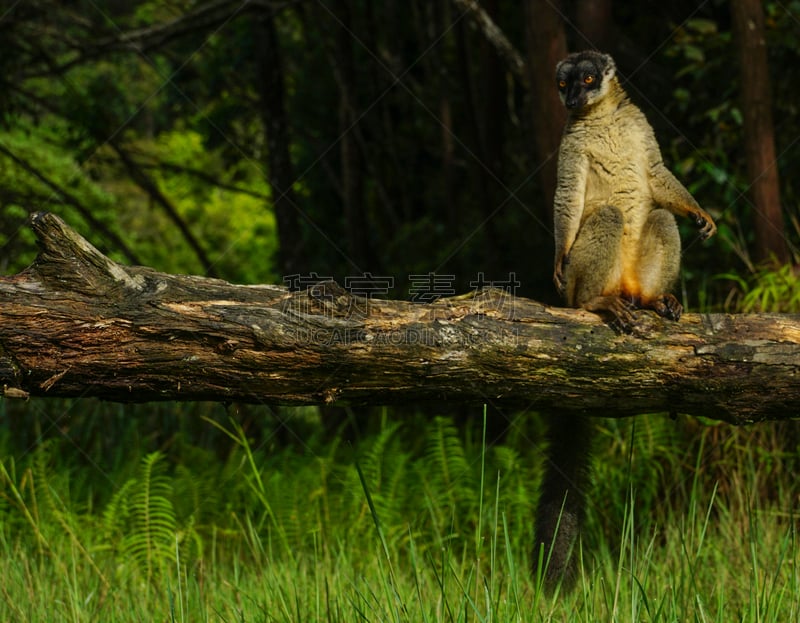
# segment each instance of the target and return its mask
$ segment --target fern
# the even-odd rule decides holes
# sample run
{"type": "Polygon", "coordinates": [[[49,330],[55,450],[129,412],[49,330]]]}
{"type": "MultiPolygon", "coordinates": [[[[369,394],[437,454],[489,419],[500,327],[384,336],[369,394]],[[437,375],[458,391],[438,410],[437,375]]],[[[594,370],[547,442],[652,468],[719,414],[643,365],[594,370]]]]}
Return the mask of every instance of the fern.
{"type": "Polygon", "coordinates": [[[475,478],[475,471],[468,461],[457,429],[451,420],[443,417],[436,417],[427,432],[427,439],[425,460],[421,463],[420,476],[426,484],[429,495],[433,494],[438,501],[437,507],[449,509],[452,514],[450,518],[442,518],[446,523],[454,522],[454,527],[458,529],[460,517],[476,507],[479,486],[475,478]],[[440,504],[442,500],[446,501],[445,505],[440,504]]]}
{"type": "Polygon", "coordinates": [[[524,460],[516,449],[506,446],[494,446],[490,455],[491,467],[487,471],[487,480],[500,479],[500,501],[504,513],[516,527],[529,524],[535,512],[536,491],[534,485],[538,480],[528,460],[524,460]]]}
{"type": "Polygon", "coordinates": [[[384,459],[389,455],[396,451],[396,447],[392,449],[393,441],[400,426],[400,421],[386,426],[372,442],[369,448],[359,459],[359,465],[368,482],[370,487],[373,492],[380,491],[381,485],[384,478],[384,459]]]}
{"type": "MultiPolygon", "coordinates": [[[[204,547],[204,541],[198,529],[203,523],[204,515],[221,506],[219,498],[221,487],[215,486],[216,478],[214,472],[198,473],[186,465],[178,465],[175,470],[175,475],[172,486],[173,509],[175,513],[178,530],[178,541],[180,545],[180,555],[182,560],[190,560],[202,558],[204,547]]],[[[209,461],[204,465],[212,465],[209,461]]]]}
{"type": "Polygon", "coordinates": [[[397,433],[401,423],[397,422],[385,427],[367,450],[357,461],[372,495],[372,500],[381,519],[389,526],[395,526],[400,533],[405,535],[404,509],[400,502],[406,498],[401,489],[408,480],[407,464],[409,456],[397,442],[397,433]]]}
{"type": "Polygon", "coordinates": [[[153,452],[143,458],[138,475],[128,481],[115,493],[104,514],[104,522],[108,531],[115,537],[116,545],[124,559],[130,561],[150,580],[157,576],[174,557],[177,528],[175,512],[171,499],[172,492],[171,481],[165,474],[161,452],[153,452]]]}

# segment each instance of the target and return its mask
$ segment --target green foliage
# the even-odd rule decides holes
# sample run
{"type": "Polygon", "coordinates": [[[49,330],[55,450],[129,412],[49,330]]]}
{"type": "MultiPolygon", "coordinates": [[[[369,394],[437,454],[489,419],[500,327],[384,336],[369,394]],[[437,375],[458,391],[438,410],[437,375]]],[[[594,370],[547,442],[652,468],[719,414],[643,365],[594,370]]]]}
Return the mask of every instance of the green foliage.
{"type": "MultiPolygon", "coordinates": [[[[714,217],[718,226],[718,236],[713,245],[693,245],[692,254],[700,257],[690,263],[688,274],[691,279],[699,270],[713,274],[739,263],[749,270],[755,270],[750,251],[754,241],[753,215],[755,209],[750,199],[743,140],[743,120],[740,102],[739,63],[730,26],[727,21],[698,14],[679,25],[665,52],[675,73],[675,87],[666,109],[668,113],[682,119],[680,136],[674,137],[667,153],[676,164],[682,178],[691,181],[689,188],[698,200],[714,217]]],[[[781,68],[780,72],[770,71],[778,92],[772,103],[776,122],[775,135],[782,198],[790,244],[796,248],[799,231],[797,226],[798,166],[800,147],[795,139],[800,131],[793,85],[797,84],[796,60],[800,51],[796,34],[796,6],[768,1],[764,3],[770,68],[781,68]]],[[[684,226],[684,240],[692,239],[692,232],[684,226]]],[[[725,292],[717,292],[713,298],[724,298],[725,292]]]]}
{"type": "MultiPolygon", "coordinates": [[[[266,283],[278,280],[273,261],[277,248],[277,233],[274,213],[264,207],[270,200],[270,191],[261,169],[247,161],[226,165],[219,151],[208,150],[200,133],[190,130],[162,132],[155,141],[143,141],[141,149],[153,163],[154,177],[160,189],[167,194],[183,220],[191,224],[193,233],[206,248],[217,272],[228,280],[241,283],[266,283]],[[202,177],[212,175],[224,186],[207,184],[202,177]]],[[[202,270],[190,249],[181,245],[176,233],[164,216],[150,211],[132,213],[129,225],[132,232],[141,232],[138,244],[148,247],[150,262],[166,271],[198,272],[202,270]]]]}
{"type": "Polygon", "coordinates": [[[470,493],[474,490],[477,465],[469,461],[465,455],[459,433],[451,421],[441,417],[435,417],[426,436],[426,461],[423,468],[438,476],[430,482],[431,489],[425,492],[429,500],[446,501],[446,506],[452,509],[452,517],[446,518],[453,529],[458,532],[468,527],[461,525],[465,517],[474,517],[476,509],[473,505],[476,501],[470,493]]]}
{"type": "MultiPolygon", "coordinates": [[[[721,29],[717,23],[703,18],[689,19],[678,28],[667,52],[675,69],[675,88],[667,108],[670,114],[681,115],[684,119],[681,135],[672,137],[670,145],[665,151],[699,203],[713,215],[718,227],[718,235],[714,242],[713,257],[703,257],[696,265],[703,266],[716,262],[715,257],[737,255],[749,263],[748,245],[750,241],[741,225],[749,220],[749,207],[743,199],[747,186],[744,170],[745,164],[740,147],[742,140],[742,116],[738,102],[738,82],[731,79],[731,32],[721,29]]],[[[683,222],[683,240],[690,240],[697,234],[683,222]]],[[[703,248],[696,244],[692,247],[692,254],[703,253],[703,248]]]]}
{"type": "Polygon", "coordinates": [[[26,224],[30,212],[44,210],[58,213],[80,231],[89,229],[86,212],[77,208],[76,198],[80,198],[80,204],[99,221],[104,221],[113,229],[110,211],[113,204],[113,197],[92,179],[90,175],[80,166],[70,149],[59,147],[55,135],[64,130],[63,125],[34,129],[23,122],[12,129],[0,130],[0,188],[11,189],[3,194],[5,200],[0,208],[0,268],[8,271],[21,270],[33,260],[33,236],[26,224]]]}
{"type": "MultiPolygon", "coordinates": [[[[158,412],[126,406],[117,418],[95,419],[93,424],[40,430],[35,441],[18,446],[8,428],[0,429],[0,548],[0,617],[4,620],[241,620],[416,621],[665,621],[702,620],[728,622],[731,612],[768,623],[796,619],[800,579],[795,523],[789,511],[796,496],[797,445],[786,444],[793,432],[765,427],[743,430],[658,417],[603,421],[596,442],[596,475],[582,549],[583,573],[576,592],[551,601],[539,594],[529,570],[541,427],[538,417],[515,418],[503,443],[483,443],[479,423],[456,428],[450,418],[408,414],[401,422],[384,410],[354,446],[327,438],[307,411],[286,411],[280,416],[293,441],[275,444],[265,411],[258,411],[263,426],[255,430],[246,418],[221,418],[215,410],[171,414],[184,424],[164,426],[164,435],[148,436],[158,412]],[[113,432],[117,420],[134,443],[121,444],[113,432]]],[[[0,402],[0,415],[13,423],[20,408],[52,422],[34,402],[9,410],[0,402]]]]}
{"type": "Polygon", "coordinates": [[[762,312],[789,313],[800,313],[800,276],[793,265],[785,265],[777,268],[770,266],[766,266],[759,269],[748,279],[743,278],[738,275],[731,273],[719,275],[718,279],[731,281],[734,285],[728,298],[726,307],[731,311],[738,311],[747,313],[762,312]]]}
{"type": "Polygon", "coordinates": [[[144,457],[138,474],[121,485],[106,508],[103,521],[110,543],[114,544],[119,557],[143,573],[148,581],[161,574],[175,557],[176,549],[179,545],[176,517],[172,502],[172,479],[165,473],[164,456],[157,451],[144,457]]]}

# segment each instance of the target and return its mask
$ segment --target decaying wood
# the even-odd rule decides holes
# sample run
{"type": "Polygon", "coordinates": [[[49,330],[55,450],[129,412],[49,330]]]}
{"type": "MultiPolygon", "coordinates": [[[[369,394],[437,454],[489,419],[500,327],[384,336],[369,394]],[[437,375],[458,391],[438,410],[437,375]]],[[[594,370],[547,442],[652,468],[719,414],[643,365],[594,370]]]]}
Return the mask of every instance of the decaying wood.
{"type": "Polygon", "coordinates": [[[42,249],[34,264],[18,275],[0,278],[0,387],[7,398],[34,396],[92,396],[115,401],[194,400],[261,402],[299,405],[341,402],[382,404],[427,400],[455,400],[479,403],[511,403],[537,410],[574,411],[610,417],[662,411],[686,413],[737,423],[797,417],[800,413],[800,315],[687,315],[675,324],[643,311],[636,335],[617,335],[590,313],[549,307],[494,290],[423,304],[356,297],[333,282],[322,282],[306,291],[292,292],[277,286],[238,286],[214,279],[164,274],[145,267],[127,267],[109,260],[54,215],[41,213],[31,219],[42,249]]]}

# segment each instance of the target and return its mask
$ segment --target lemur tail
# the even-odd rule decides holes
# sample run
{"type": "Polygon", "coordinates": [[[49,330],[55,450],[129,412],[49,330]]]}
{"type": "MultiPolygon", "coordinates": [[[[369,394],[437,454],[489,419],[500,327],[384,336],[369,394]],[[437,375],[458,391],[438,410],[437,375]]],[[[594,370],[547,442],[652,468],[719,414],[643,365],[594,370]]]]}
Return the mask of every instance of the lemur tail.
{"type": "Polygon", "coordinates": [[[549,447],[538,507],[535,528],[536,546],[533,557],[534,575],[543,578],[545,590],[551,595],[560,584],[562,590],[569,590],[578,578],[577,554],[579,537],[585,514],[586,498],[590,483],[590,465],[593,425],[588,418],[562,414],[552,418],[549,424],[549,447]]]}

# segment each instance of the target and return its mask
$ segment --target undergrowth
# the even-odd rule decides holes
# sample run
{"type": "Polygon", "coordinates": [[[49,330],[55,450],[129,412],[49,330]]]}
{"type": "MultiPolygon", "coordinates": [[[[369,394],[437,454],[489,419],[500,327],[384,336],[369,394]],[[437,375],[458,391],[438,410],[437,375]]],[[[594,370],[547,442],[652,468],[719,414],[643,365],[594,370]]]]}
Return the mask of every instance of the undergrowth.
{"type": "Polygon", "coordinates": [[[376,413],[358,439],[325,431],[315,410],[223,412],[221,407],[199,406],[193,414],[131,406],[109,415],[105,406],[78,418],[73,412],[94,402],[69,403],[54,415],[54,401],[32,402],[21,408],[35,425],[20,430],[17,415],[0,402],[0,414],[8,425],[0,430],[0,619],[7,621],[522,621],[790,621],[800,617],[796,501],[797,446],[771,428],[736,429],[656,416],[599,422],[594,490],[581,550],[582,576],[573,594],[544,598],[531,571],[532,523],[541,459],[541,421],[535,414],[520,414],[506,421],[505,431],[487,431],[480,415],[457,427],[451,417],[408,416],[397,420],[385,411],[376,413]]]}
{"type": "Polygon", "coordinates": [[[758,268],[745,278],[735,273],[727,273],[717,276],[717,279],[730,282],[732,286],[725,302],[725,309],[750,313],[761,312],[796,313],[800,312],[800,274],[794,264],[788,263],[778,267],[770,264],[758,268]]]}

